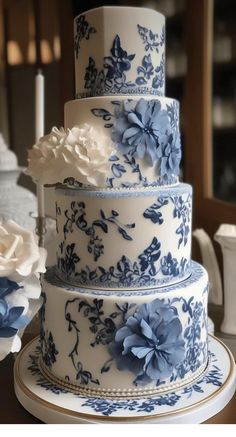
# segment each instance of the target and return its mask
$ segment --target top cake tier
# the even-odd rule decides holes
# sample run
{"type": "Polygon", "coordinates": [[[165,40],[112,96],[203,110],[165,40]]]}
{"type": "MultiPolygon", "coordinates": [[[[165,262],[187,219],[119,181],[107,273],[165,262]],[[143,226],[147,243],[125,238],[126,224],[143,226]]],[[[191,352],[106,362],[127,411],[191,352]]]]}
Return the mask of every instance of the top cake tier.
{"type": "Polygon", "coordinates": [[[74,23],[75,76],[76,98],[110,95],[149,95],[165,95],[165,16],[151,9],[132,7],[100,7],[83,13],[75,18],[74,23]]]}

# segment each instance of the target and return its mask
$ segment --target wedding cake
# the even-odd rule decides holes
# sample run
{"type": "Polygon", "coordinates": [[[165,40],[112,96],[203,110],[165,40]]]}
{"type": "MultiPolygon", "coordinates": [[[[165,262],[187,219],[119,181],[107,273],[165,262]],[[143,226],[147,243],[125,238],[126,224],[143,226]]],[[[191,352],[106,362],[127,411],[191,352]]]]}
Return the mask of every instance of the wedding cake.
{"type": "Polygon", "coordinates": [[[80,14],[74,21],[75,78],[76,99],[65,104],[65,129],[53,128],[51,133],[40,140],[29,153],[28,173],[39,183],[55,186],[55,203],[57,230],[55,245],[57,265],[48,269],[42,281],[44,304],[41,311],[41,353],[40,366],[43,374],[52,381],[76,393],[99,397],[128,398],[163,393],[194,382],[206,369],[208,357],[207,334],[207,309],[208,277],[203,267],[191,260],[192,187],[179,181],[181,150],[179,123],[179,104],[175,99],[165,97],[165,17],[152,9],[120,7],[102,7],[80,14]]]}

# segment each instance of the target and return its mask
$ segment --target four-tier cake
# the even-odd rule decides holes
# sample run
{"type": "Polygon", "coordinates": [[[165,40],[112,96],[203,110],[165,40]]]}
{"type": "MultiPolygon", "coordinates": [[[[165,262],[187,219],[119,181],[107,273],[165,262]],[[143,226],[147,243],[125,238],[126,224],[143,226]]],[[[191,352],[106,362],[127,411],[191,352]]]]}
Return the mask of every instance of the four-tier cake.
{"type": "Polygon", "coordinates": [[[179,181],[181,146],[179,123],[179,104],[175,99],[165,97],[165,17],[158,12],[145,8],[103,7],[85,12],[74,19],[75,80],[76,99],[65,104],[65,129],[54,129],[30,151],[28,173],[38,182],[55,186],[55,202],[57,229],[55,244],[57,265],[48,270],[42,282],[44,303],[41,313],[41,370],[49,379],[75,392],[104,397],[137,397],[166,392],[193,382],[206,368],[208,358],[207,335],[207,307],[208,277],[203,267],[191,260],[192,187],[179,181]]]}

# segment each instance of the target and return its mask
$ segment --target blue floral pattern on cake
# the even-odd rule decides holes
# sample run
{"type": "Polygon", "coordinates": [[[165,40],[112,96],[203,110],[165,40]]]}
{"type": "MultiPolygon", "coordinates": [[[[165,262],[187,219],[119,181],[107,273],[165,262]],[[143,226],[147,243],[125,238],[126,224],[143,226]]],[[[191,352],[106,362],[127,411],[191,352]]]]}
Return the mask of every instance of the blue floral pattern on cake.
{"type": "MultiPolygon", "coordinates": [[[[191,261],[188,267],[188,271],[192,274],[185,280],[173,285],[167,285],[158,289],[159,294],[173,292],[171,291],[179,289],[183,290],[190,285],[201,279],[203,276],[203,270],[195,262],[191,261]]],[[[74,285],[68,282],[62,282],[58,274],[58,270],[56,266],[55,266],[48,269],[44,276],[47,281],[51,284],[57,286],[61,288],[83,294],[87,294],[87,288],[79,286],[74,285]]],[[[133,296],[133,290],[127,289],[128,290],[122,289],[121,291],[118,289],[109,289],[101,288],[97,287],[89,288],[89,292],[95,296],[102,296],[100,295],[111,296],[125,297],[133,296]]],[[[135,290],[136,296],[148,296],[157,290],[153,288],[139,288],[135,290]]],[[[184,264],[184,260],[180,265],[184,264]]],[[[85,278],[88,276],[85,274],[85,278]]]]}
{"type": "Polygon", "coordinates": [[[87,23],[85,15],[80,14],[75,20],[75,24],[76,28],[74,45],[75,49],[76,58],[78,58],[80,48],[81,40],[84,39],[89,40],[91,35],[92,34],[96,33],[96,29],[94,27],[90,26],[88,22],[87,23]]]}
{"type": "Polygon", "coordinates": [[[124,325],[117,330],[114,339],[109,346],[109,350],[115,360],[118,370],[130,370],[136,377],[134,381],[134,385],[145,385],[154,380],[158,386],[161,379],[170,377],[175,366],[183,361],[185,353],[184,342],[182,331],[182,326],[176,308],[170,306],[158,298],[150,303],[141,305],[132,316],[129,317],[124,325]]]}
{"type": "Polygon", "coordinates": [[[163,261],[165,264],[165,258],[161,259],[161,245],[157,238],[154,236],[150,244],[138,257],[138,261],[133,262],[124,254],[115,266],[111,266],[107,269],[100,265],[92,270],[87,266],[79,271],[75,271],[75,265],[80,259],[74,250],[76,244],[66,245],[65,259],[63,255],[65,241],[60,245],[61,255],[58,254],[58,275],[63,274],[63,278],[70,282],[74,280],[78,283],[88,285],[96,285],[114,287],[133,287],[163,285],[167,283],[174,277],[177,270],[180,278],[186,274],[189,270],[189,264],[186,259],[182,257],[179,263],[175,263],[175,269],[172,269],[170,276],[165,273],[163,277],[157,274],[163,270],[163,261]],[[156,263],[160,259],[160,265],[158,269],[156,263]]]}
{"type": "Polygon", "coordinates": [[[174,277],[179,275],[179,268],[177,259],[172,257],[171,253],[169,251],[166,257],[165,255],[161,260],[161,270],[163,275],[170,276],[174,276],[174,277]]]}
{"type": "Polygon", "coordinates": [[[45,330],[44,326],[45,322],[45,310],[46,302],[47,298],[45,292],[42,292],[41,295],[43,299],[43,303],[41,308],[40,309],[39,313],[40,321],[40,347],[42,359],[46,366],[50,368],[52,367],[52,366],[57,360],[58,351],[55,345],[53,335],[51,331],[45,330]]]}
{"type": "Polygon", "coordinates": [[[154,203],[144,211],[143,215],[146,219],[150,219],[153,223],[161,225],[164,221],[162,213],[160,210],[163,206],[167,205],[170,201],[174,205],[173,212],[173,219],[177,218],[182,221],[176,230],[176,234],[179,235],[178,248],[182,245],[186,246],[190,234],[191,218],[191,196],[189,193],[186,199],[182,196],[177,196],[159,197],[155,203],[154,203]]]}
{"type": "Polygon", "coordinates": [[[163,221],[162,211],[161,213],[160,209],[165,206],[169,203],[169,198],[159,197],[155,203],[154,203],[144,211],[143,216],[148,219],[149,219],[155,224],[162,224],[164,220],[163,221]]]}
{"type": "Polygon", "coordinates": [[[165,29],[163,25],[163,27],[160,36],[156,33],[153,33],[152,30],[138,24],[137,27],[138,27],[138,31],[145,45],[145,51],[151,51],[156,50],[158,53],[159,49],[159,46],[163,46],[165,41],[165,29]]]}
{"type": "MultiPolygon", "coordinates": [[[[101,208],[100,213],[100,217],[89,225],[86,216],[86,206],[85,202],[78,202],[72,201],[70,205],[70,209],[66,209],[65,212],[66,221],[63,227],[64,241],[66,240],[68,234],[73,232],[75,226],[83,232],[89,237],[87,248],[89,253],[93,255],[94,261],[97,261],[104,252],[104,247],[101,236],[100,238],[97,231],[99,229],[106,234],[110,231],[108,226],[112,226],[113,229],[116,228],[119,234],[127,241],[132,241],[133,239],[129,232],[131,230],[135,227],[135,223],[126,224],[122,224],[119,219],[119,212],[113,209],[107,217],[105,213],[101,208]]],[[[71,266],[80,261],[79,257],[72,253],[71,249],[74,249],[75,244],[66,246],[66,257],[64,263],[62,260],[62,269],[69,271],[71,266]]],[[[62,242],[60,246],[61,250],[63,254],[64,245],[62,242]]]]}
{"type": "MultiPolygon", "coordinates": [[[[79,338],[80,330],[77,326],[76,321],[72,317],[68,307],[72,302],[77,304],[78,300],[76,297],[75,299],[67,301],[65,308],[65,318],[68,324],[68,331],[74,333],[75,337],[75,342],[73,347],[69,355],[74,368],[76,372],[76,379],[79,383],[86,386],[89,382],[99,386],[99,379],[93,379],[91,372],[83,368],[83,364],[79,360],[79,338]]],[[[66,375],[65,379],[68,381],[71,379],[66,375]]]]}
{"type": "Polygon", "coordinates": [[[180,237],[179,236],[178,249],[183,243],[184,247],[187,243],[191,228],[190,229],[191,223],[191,198],[190,193],[185,201],[182,196],[178,196],[172,197],[171,200],[172,201],[174,205],[173,218],[176,218],[181,219],[181,223],[179,227],[177,228],[176,232],[180,237]]]}
{"type": "Polygon", "coordinates": [[[57,261],[58,268],[67,278],[75,274],[75,267],[76,265],[80,260],[74,249],[75,249],[75,243],[70,244],[66,245],[64,240],[60,245],[59,247],[60,251],[60,254],[65,256],[59,256],[58,254],[58,263],[57,261]]]}
{"type": "MultiPolygon", "coordinates": [[[[160,35],[138,24],[137,26],[138,32],[145,45],[145,51],[146,53],[142,59],[141,64],[137,68],[137,77],[133,82],[127,80],[126,74],[131,68],[131,64],[136,55],[135,53],[129,54],[122,46],[120,36],[117,34],[114,38],[109,56],[105,56],[103,62],[103,68],[99,72],[94,59],[90,56],[88,60],[88,64],[85,71],[84,80],[85,82],[84,87],[87,91],[80,96],[87,97],[99,95],[107,95],[123,93],[136,94],[144,94],[148,93],[155,94],[160,94],[159,90],[163,87],[165,79],[165,73],[164,52],[159,65],[155,69],[151,57],[151,53],[154,49],[158,54],[160,47],[164,46],[165,34],[165,30],[164,25],[160,35]],[[152,77],[152,87],[148,86],[148,82],[152,77]]],[[[80,21],[77,24],[78,30],[76,35],[75,48],[77,58],[80,45],[80,40],[84,37],[89,40],[90,33],[96,32],[95,28],[90,28],[85,19],[79,17],[80,21]]]]}
{"type": "Polygon", "coordinates": [[[165,37],[165,29],[164,25],[160,35],[153,33],[151,29],[148,29],[138,24],[138,32],[142,39],[145,46],[145,51],[148,52],[142,59],[142,65],[138,66],[137,69],[138,76],[135,81],[137,85],[146,85],[149,79],[154,75],[152,82],[152,86],[153,90],[162,88],[164,84],[165,78],[165,57],[163,52],[160,64],[154,70],[153,60],[152,62],[151,52],[155,51],[158,53],[160,47],[164,45],[165,37]]]}
{"type": "Polygon", "coordinates": [[[99,72],[96,67],[95,60],[91,57],[89,57],[89,62],[84,76],[85,82],[84,88],[90,91],[85,96],[90,96],[101,95],[105,93],[115,94],[121,92],[128,92],[129,88],[135,85],[126,80],[126,71],[130,70],[131,66],[131,62],[134,58],[136,54],[129,54],[122,48],[119,35],[116,35],[114,39],[110,53],[110,56],[104,57],[103,69],[99,72]]]}

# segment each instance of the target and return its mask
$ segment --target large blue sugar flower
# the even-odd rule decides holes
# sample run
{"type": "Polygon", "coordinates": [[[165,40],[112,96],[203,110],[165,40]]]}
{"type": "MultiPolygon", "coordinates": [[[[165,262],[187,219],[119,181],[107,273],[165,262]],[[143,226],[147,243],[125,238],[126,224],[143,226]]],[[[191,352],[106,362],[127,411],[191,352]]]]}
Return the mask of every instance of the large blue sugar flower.
{"type": "Polygon", "coordinates": [[[18,284],[10,280],[5,277],[0,277],[0,338],[6,338],[14,336],[17,332],[17,331],[23,327],[27,324],[28,320],[23,314],[25,308],[22,306],[12,306],[9,304],[8,297],[20,288],[22,288],[18,284]]]}
{"type": "Polygon", "coordinates": [[[169,130],[164,134],[159,136],[160,147],[157,152],[159,157],[161,161],[160,166],[160,172],[161,176],[178,175],[179,173],[179,169],[181,158],[181,146],[180,135],[178,131],[169,130]]]}
{"type": "Polygon", "coordinates": [[[116,118],[112,133],[112,140],[117,143],[120,151],[123,155],[130,153],[136,158],[141,159],[145,158],[148,165],[152,166],[157,160],[159,155],[158,150],[160,147],[158,139],[160,135],[164,135],[169,128],[169,120],[167,111],[161,109],[161,103],[157,100],[149,100],[140,99],[134,108],[133,101],[125,101],[123,106],[116,114],[116,118]]]}
{"type": "Polygon", "coordinates": [[[184,341],[182,335],[182,326],[178,316],[177,309],[159,299],[155,299],[154,301],[140,306],[133,315],[128,318],[123,326],[116,331],[115,338],[109,345],[109,350],[115,361],[119,370],[130,370],[136,377],[134,381],[135,385],[144,385],[154,380],[158,386],[162,379],[170,377],[175,366],[183,361],[185,356],[184,341]]]}

